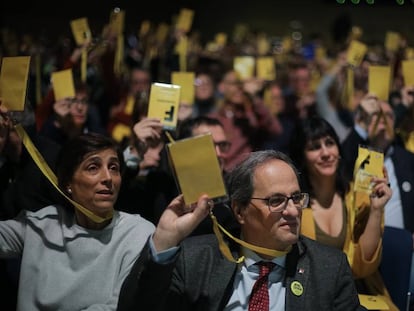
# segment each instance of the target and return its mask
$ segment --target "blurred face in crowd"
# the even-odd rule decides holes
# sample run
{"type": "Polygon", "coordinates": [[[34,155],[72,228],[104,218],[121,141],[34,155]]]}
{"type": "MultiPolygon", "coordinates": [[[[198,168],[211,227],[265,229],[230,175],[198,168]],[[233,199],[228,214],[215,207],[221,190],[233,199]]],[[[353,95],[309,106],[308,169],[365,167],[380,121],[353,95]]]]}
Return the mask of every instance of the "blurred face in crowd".
{"type": "Polygon", "coordinates": [[[86,91],[78,91],[80,92],[76,92],[76,97],[70,100],[69,112],[72,117],[73,122],[74,124],[77,128],[81,128],[86,123],[88,110],[88,97],[86,91]]]}
{"type": "Polygon", "coordinates": [[[144,70],[140,69],[133,69],[130,78],[131,78],[130,83],[130,93],[135,96],[139,94],[144,92],[149,93],[150,88],[151,84],[150,76],[148,72],[144,70]]]}
{"type": "Polygon", "coordinates": [[[311,80],[310,70],[305,67],[301,67],[294,70],[291,77],[291,85],[297,95],[300,96],[307,94],[310,92],[311,80]]]}
{"type": "Polygon", "coordinates": [[[223,79],[220,84],[219,88],[225,99],[226,99],[232,103],[238,104],[242,104],[244,100],[245,100],[241,82],[237,76],[236,72],[235,71],[231,71],[227,73],[226,73],[223,79]]]}
{"type": "Polygon", "coordinates": [[[202,101],[207,100],[213,97],[214,95],[215,90],[214,88],[214,84],[210,76],[206,74],[200,74],[196,76],[195,89],[195,96],[197,100],[201,100],[202,101]]]}
{"type": "Polygon", "coordinates": [[[369,132],[370,142],[373,146],[384,150],[390,145],[393,140],[395,136],[394,128],[395,122],[394,112],[388,102],[383,101],[379,101],[380,110],[370,115],[369,129],[368,132],[369,132]]]}

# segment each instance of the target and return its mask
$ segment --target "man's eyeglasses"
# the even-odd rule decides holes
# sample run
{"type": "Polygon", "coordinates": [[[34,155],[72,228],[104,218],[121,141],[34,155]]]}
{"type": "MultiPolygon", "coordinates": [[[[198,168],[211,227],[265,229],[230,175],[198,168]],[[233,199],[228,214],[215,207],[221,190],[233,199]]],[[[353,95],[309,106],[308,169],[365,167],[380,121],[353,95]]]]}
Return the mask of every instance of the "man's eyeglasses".
{"type": "Polygon", "coordinates": [[[220,151],[220,152],[225,153],[227,153],[229,150],[231,146],[231,143],[227,141],[221,141],[217,142],[214,142],[215,147],[218,147],[220,151]]]}
{"type": "Polygon", "coordinates": [[[77,104],[83,105],[87,105],[88,103],[88,99],[86,98],[70,98],[69,101],[70,105],[77,104]]]}
{"type": "Polygon", "coordinates": [[[296,193],[290,196],[286,196],[281,194],[276,195],[266,198],[261,198],[253,197],[250,199],[255,199],[259,200],[266,201],[270,212],[283,212],[286,208],[288,204],[288,200],[290,200],[291,199],[293,203],[298,210],[300,210],[308,206],[309,202],[309,194],[307,193],[296,193]]]}

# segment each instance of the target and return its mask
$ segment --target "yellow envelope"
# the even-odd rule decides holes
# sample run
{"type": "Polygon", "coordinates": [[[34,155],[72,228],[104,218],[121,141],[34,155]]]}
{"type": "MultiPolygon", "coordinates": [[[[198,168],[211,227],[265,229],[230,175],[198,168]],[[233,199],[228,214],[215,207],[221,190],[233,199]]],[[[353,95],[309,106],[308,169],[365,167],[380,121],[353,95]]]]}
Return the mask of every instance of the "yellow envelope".
{"type": "Polygon", "coordinates": [[[188,32],[191,28],[193,22],[194,12],[193,10],[184,8],[180,10],[180,13],[176,24],[176,28],[185,32],[188,32]]]}
{"type": "Polygon", "coordinates": [[[149,102],[148,111],[148,117],[152,117],[160,119],[163,125],[164,129],[170,130],[174,130],[176,128],[178,111],[180,96],[180,91],[181,87],[177,85],[162,83],[153,83],[151,86],[149,102]]]}
{"type": "Polygon", "coordinates": [[[226,188],[223,180],[222,173],[216,153],[211,134],[204,134],[167,144],[170,160],[170,164],[175,174],[176,181],[179,188],[184,197],[185,204],[191,204],[196,202],[201,194],[208,194],[209,197],[217,202],[227,198],[226,188]]]}
{"type": "Polygon", "coordinates": [[[116,9],[112,11],[110,15],[110,24],[111,30],[118,34],[118,35],[123,33],[124,32],[125,18],[125,11],[123,10],[116,9]]]}
{"type": "Polygon", "coordinates": [[[358,156],[355,163],[354,172],[354,191],[359,192],[363,192],[371,195],[372,185],[371,181],[372,177],[384,177],[383,173],[384,157],[383,153],[364,146],[358,146],[358,156]]]}
{"type": "Polygon", "coordinates": [[[0,96],[2,99],[2,105],[8,108],[9,111],[23,111],[25,104],[27,88],[27,83],[31,56],[18,56],[16,57],[3,57],[0,75],[0,96]]]}
{"type": "Polygon", "coordinates": [[[78,46],[82,45],[88,40],[92,37],[87,18],[81,18],[73,20],[70,23],[72,31],[75,41],[78,46]]]}
{"type": "Polygon", "coordinates": [[[400,34],[397,32],[387,31],[385,37],[385,44],[384,42],[385,49],[389,51],[394,52],[398,50],[400,46],[401,40],[400,34]]]}
{"type": "Polygon", "coordinates": [[[257,60],[256,76],[259,78],[270,81],[276,79],[276,70],[275,61],[273,57],[271,56],[261,56],[263,57],[258,57],[257,60]]]}
{"type": "Polygon", "coordinates": [[[369,310],[389,310],[389,306],[381,296],[373,295],[368,295],[358,294],[360,302],[360,304],[369,310]]]}
{"type": "Polygon", "coordinates": [[[407,61],[402,61],[402,72],[404,80],[404,85],[407,86],[414,86],[414,60],[405,60],[407,61]]]}
{"type": "Polygon", "coordinates": [[[367,51],[367,46],[363,43],[359,41],[355,40],[352,40],[349,47],[348,46],[347,57],[347,63],[355,67],[358,67],[361,63],[367,51]]]}
{"type": "Polygon", "coordinates": [[[251,56],[238,56],[234,58],[233,67],[233,68],[237,74],[239,79],[243,80],[254,77],[255,62],[255,58],[251,56]]]}
{"type": "Polygon", "coordinates": [[[368,92],[376,95],[379,99],[387,101],[389,97],[389,93],[391,81],[391,70],[390,66],[369,66],[368,81],[368,92]]]}
{"type": "Polygon", "coordinates": [[[172,84],[181,86],[180,97],[180,103],[184,104],[193,105],[194,101],[195,93],[195,73],[193,72],[172,72],[171,80],[172,84]]]}
{"type": "Polygon", "coordinates": [[[73,79],[72,69],[67,69],[61,71],[53,72],[51,76],[51,80],[54,92],[55,98],[56,101],[67,98],[71,98],[75,97],[75,91],[73,79]]]}

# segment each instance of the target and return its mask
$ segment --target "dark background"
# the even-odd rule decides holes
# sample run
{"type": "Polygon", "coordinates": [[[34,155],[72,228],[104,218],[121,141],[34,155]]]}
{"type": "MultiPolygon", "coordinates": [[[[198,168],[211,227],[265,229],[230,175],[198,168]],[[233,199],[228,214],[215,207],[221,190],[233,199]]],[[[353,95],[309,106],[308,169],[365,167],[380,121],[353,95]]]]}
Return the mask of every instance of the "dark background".
{"type": "Polygon", "coordinates": [[[103,0],[65,1],[33,1],[28,2],[3,0],[0,6],[0,26],[11,28],[21,33],[28,32],[34,33],[43,32],[51,36],[61,33],[70,33],[69,20],[81,17],[87,17],[91,28],[93,32],[99,32],[108,21],[110,12],[116,6],[126,11],[126,30],[136,32],[142,20],[147,19],[156,24],[162,22],[171,23],[172,16],[176,15],[181,8],[189,8],[195,11],[193,30],[198,30],[202,35],[202,41],[206,42],[212,39],[217,32],[223,31],[231,34],[236,23],[248,24],[251,29],[265,32],[271,35],[284,35],[291,30],[292,21],[300,21],[302,26],[301,31],[305,37],[314,33],[319,33],[328,40],[332,39],[333,26],[336,22],[336,30],[347,27],[349,24],[361,26],[364,32],[362,39],[368,43],[375,41],[383,42],[385,31],[389,30],[400,32],[408,38],[410,45],[414,45],[414,0],[374,0],[374,4],[367,4],[367,0],[360,0],[360,4],[355,4],[350,0],[346,0],[342,5],[335,0],[255,0],[251,1],[219,0],[183,0],[107,1],[103,0]],[[401,6],[398,2],[405,2],[401,6]]]}

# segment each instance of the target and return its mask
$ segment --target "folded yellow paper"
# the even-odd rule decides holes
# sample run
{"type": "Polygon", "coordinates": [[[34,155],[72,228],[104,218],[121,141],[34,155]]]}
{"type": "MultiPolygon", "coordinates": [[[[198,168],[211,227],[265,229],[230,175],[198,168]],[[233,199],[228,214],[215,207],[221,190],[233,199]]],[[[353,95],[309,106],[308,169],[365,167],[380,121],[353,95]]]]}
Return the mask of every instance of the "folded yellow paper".
{"type": "Polygon", "coordinates": [[[2,105],[8,108],[9,111],[23,111],[24,109],[26,97],[28,76],[31,56],[18,56],[16,57],[3,57],[0,75],[0,97],[2,100],[2,105]]]}
{"type": "Polygon", "coordinates": [[[177,123],[177,119],[181,87],[177,85],[162,83],[153,83],[151,86],[149,102],[148,111],[148,117],[152,117],[160,119],[163,125],[164,129],[171,130],[175,130],[177,123]]]}
{"type": "Polygon", "coordinates": [[[222,175],[222,173],[216,153],[211,134],[204,134],[174,142],[167,144],[171,166],[175,174],[176,181],[179,188],[184,197],[185,204],[191,204],[196,202],[201,194],[206,194],[215,201],[219,201],[227,198],[227,194],[222,175]]]}

